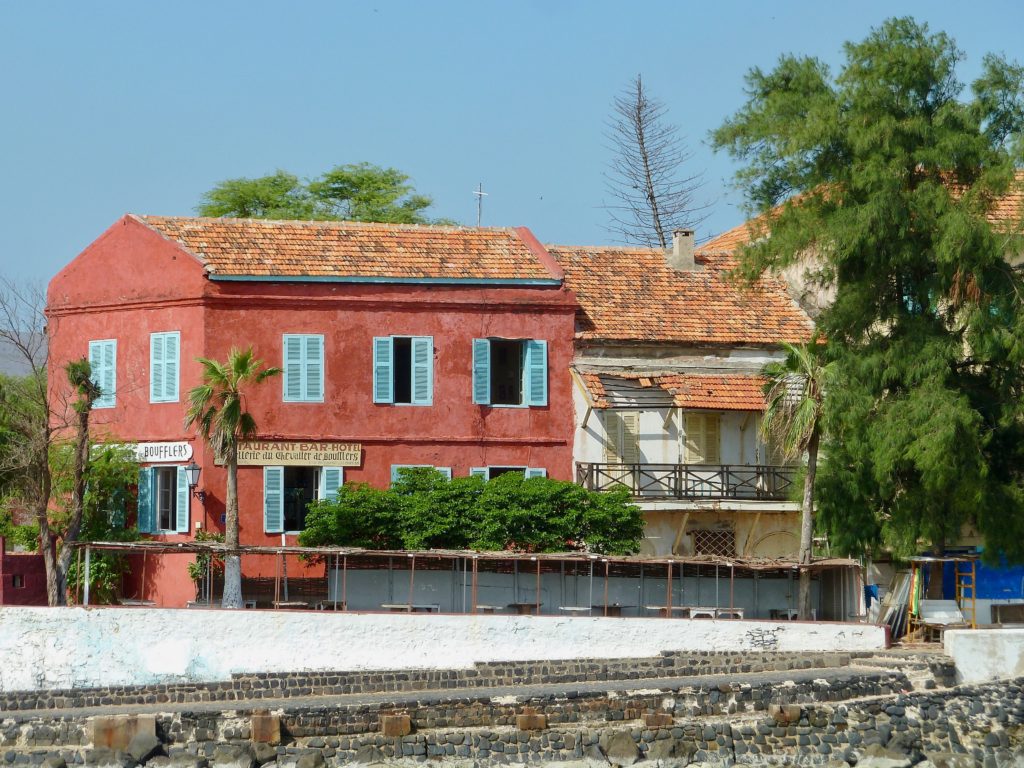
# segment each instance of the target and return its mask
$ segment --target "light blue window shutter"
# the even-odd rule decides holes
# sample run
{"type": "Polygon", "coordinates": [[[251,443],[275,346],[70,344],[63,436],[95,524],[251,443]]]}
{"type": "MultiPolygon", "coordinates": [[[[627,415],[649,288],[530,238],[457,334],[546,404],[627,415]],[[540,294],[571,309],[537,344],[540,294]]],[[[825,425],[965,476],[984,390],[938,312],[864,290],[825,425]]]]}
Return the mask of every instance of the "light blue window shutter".
{"type": "Polygon", "coordinates": [[[103,376],[100,385],[102,394],[101,396],[104,401],[103,407],[114,407],[116,395],[116,340],[110,340],[106,342],[103,352],[103,376]]]}
{"type": "Polygon", "coordinates": [[[488,477],[488,471],[487,467],[471,467],[469,473],[470,477],[480,477],[487,481],[488,477]]]}
{"type": "Polygon", "coordinates": [[[284,468],[277,466],[264,466],[264,529],[266,533],[283,533],[283,476],[284,468]]]}
{"type": "Polygon", "coordinates": [[[339,489],[343,482],[343,468],[339,467],[323,467],[321,471],[321,478],[319,498],[332,500],[335,499],[339,489]]]}
{"type": "Polygon", "coordinates": [[[473,404],[489,404],[491,399],[490,339],[473,339],[473,404]]]}
{"type": "Polygon", "coordinates": [[[412,403],[416,405],[432,405],[432,382],[433,346],[433,337],[412,337],[411,342],[412,372],[412,403]]]}
{"type": "Polygon", "coordinates": [[[285,335],[283,339],[283,397],[286,402],[301,402],[304,390],[302,378],[303,370],[303,345],[301,336],[285,335]]]}
{"type": "Polygon", "coordinates": [[[526,348],[526,363],[524,367],[524,389],[526,393],[525,404],[536,406],[545,406],[548,402],[547,379],[547,346],[546,341],[536,340],[527,340],[525,344],[526,348]]]}
{"type": "Polygon", "coordinates": [[[89,360],[92,380],[100,390],[100,395],[93,404],[93,408],[109,408],[114,406],[115,402],[114,388],[115,384],[115,378],[116,340],[111,340],[89,341],[89,360]]]}
{"type": "Polygon", "coordinates": [[[324,344],[323,337],[319,335],[304,336],[305,382],[304,400],[316,402],[323,400],[324,380],[324,344]]]}
{"type": "Polygon", "coordinates": [[[164,386],[164,336],[160,334],[151,334],[150,367],[150,402],[159,402],[163,400],[164,386]]]}
{"type": "Polygon", "coordinates": [[[178,332],[164,334],[164,401],[175,402],[179,400],[179,368],[180,336],[178,332]]]}
{"type": "Polygon", "coordinates": [[[143,533],[152,533],[155,528],[155,511],[154,507],[155,497],[155,470],[149,466],[140,469],[138,488],[137,523],[138,530],[143,533]]]}
{"type": "Polygon", "coordinates": [[[525,474],[526,479],[540,477],[542,478],[547,476],[545,468],[527,468],[525,474]]]}
{"type": "Polygon", "coordinates": [[[391,337],[375,337],[373,343],[373,403],[392,403],[394,399],[392,365],[393,367],[393,341],[391,337]]]}
{"type": "Polygon", "coordinates": [[[175,531],[179,533],[188,533],[190,513],[189,507],[190,495],[188,484],[188,478],[183,466],[177,467],[176,488],[175,531]]]}
{"type": "Polygon", "coordinates": [[[449,467],[436,467],[437,471],[444,475],[448,480],[452,480],[452,469],[449,467]]]}
{"type": "Polygon", "coordinates": [[[401,471],[402,470],[408,467],[408,465],[391,465],[391,483],[392,485],[399,479],[401,471]]]}

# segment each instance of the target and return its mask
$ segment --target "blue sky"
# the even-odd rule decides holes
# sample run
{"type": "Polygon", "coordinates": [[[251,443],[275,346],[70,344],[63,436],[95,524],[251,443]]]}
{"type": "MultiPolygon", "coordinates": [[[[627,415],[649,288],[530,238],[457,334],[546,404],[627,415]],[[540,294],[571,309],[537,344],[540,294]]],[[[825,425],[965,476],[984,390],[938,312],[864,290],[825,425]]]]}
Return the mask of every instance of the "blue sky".
{"type": "Polygon", "coordinates": [[[411,175],[418,190],[435,198],[432,214],[475,223],[474,187],[485,184],[484,225],[528,225],[544,243],[581,244],[610,243],[604,175],[610,156],[603,133],[612,98],[639,72],[679,126],[694,153],[689,171],[706,171],[710,215],[697,234],[700,239],[742,222],[741,195],[728,186],[734,166],[706,146],[707,133],[743,103],[743,76],[751,66],[771,67],[782,52],[806,53],[838,65],[843,40],[858,40],[889,15],[911,15],[951,34],[967,55],[962,74],[969,80],[986,51],[1023,59],[1024,4],[1018,0],[901,2],[610,2],[577,0],[522,2],[165,2],[0,2],[0,179],[0,273],[19,281],[46,281],[124,212],[190,215],[202,192],[225,178],[262,175],[278,168],[311,177],[337,164],[365,161],[395,167],[411,175]]]}

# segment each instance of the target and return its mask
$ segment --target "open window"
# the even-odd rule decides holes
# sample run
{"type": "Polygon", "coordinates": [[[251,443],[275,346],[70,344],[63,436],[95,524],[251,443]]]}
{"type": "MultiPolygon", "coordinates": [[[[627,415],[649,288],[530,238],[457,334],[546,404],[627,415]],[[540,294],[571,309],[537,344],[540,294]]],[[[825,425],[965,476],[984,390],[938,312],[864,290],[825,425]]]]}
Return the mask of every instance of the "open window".
{"type": "Polygon", "coordinates": [[[189,509],[190,495],[186,473],[183,466],[154,466],[140,469],[137,525],[140,532],[148,533],[169,532],[187,533],[189,529],[189,509]]]}
{"type": "Polygon", "coordinates": [[[547,380],[547,341],[527,339],[473,339],[473,402],[477,404],[504,406],[544,406],[548,403],[547,380]]]}
{"type": "Polygon", "coordinates": [[[316,500],[334,498],[343,482],[343,469],[339,467],[295,466],[265,466],[264,471],[264,532],[269,533],[295,533],[304,530],[309,504],[316,500]]]}
{"type": "Polygon", "coordinates": [[[433,337],[390,336],[373,338],[373,402],[380,403],[415,405],[431,405],[433,393],[433,337]]]}

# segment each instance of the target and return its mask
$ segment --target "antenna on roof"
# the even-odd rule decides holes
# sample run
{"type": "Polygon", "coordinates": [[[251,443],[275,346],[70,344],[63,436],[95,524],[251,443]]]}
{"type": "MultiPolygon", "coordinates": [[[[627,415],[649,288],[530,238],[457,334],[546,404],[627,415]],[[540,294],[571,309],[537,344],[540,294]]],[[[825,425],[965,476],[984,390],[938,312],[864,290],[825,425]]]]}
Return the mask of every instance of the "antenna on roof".
{"type": "Polygon", "coordinates": [[[488,194],[482,191],[482,182],[478,184],[478,188],[472,194],[477,197],[477,227],[481,227],[482,213],[482,198],[488,194]]]}

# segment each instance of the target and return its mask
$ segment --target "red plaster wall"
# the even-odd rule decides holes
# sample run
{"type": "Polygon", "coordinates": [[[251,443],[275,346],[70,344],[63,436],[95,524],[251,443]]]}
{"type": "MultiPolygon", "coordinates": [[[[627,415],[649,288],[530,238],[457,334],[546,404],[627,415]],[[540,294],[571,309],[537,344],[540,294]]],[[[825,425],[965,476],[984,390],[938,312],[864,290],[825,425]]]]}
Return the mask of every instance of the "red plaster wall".
{"type": "Polygon", "coordinates": [[[47,605],[45,568],[42,555],[35,553],[10,553],[5,551],[5,540],[0,536],[0,605],[47,605]],[[17,588],[13,586],[15,574],[23,578],[23,587],[17,588]]]}
{"type": "MultiPolygon", "coordinates": [[[[117,400],[115,408],[94,411],[93,422],[99,434],[127,441],[192,441],[195,461],[203,467],[200,485],[208,493],[205,505],[192,501],[192,521],[219,530],[224,509],[225,470],[216,466],[204,445],[183,429],[186,392],[201,381],[197,356],[225,359],[232,346],[250,346],[267,365],[282,365],[282,333],[317,333],[325,336],[325,396],[323,404],[283,402],[280,376],[251,391],[247,405],[258,421],[261,439],[350,441],[364,444],[362,465],[345,469],[345,482],[364,482],[383,487],[389,483],[391,464],[429,464],[451,467],[455,475],[466,475],[472,466],[521,465],[546,468],[550,477],[571,480],[573,423],[570,375],[576,299],[562,288],[387,285],[326,283],[209,282],[196,259],[128,216],[118,222],[52,280],[49,291],[52,402],[59,403],[65,394],[59,383],[65,361],[87,354],[89,339],[117,338],[117,400]],[[472,339],[484,337],[533,338],[548,341],[548,407],[491,408],[472,404],[472,339]],[[434,406],[374,405],[372,401],[372,337],[386,335],[428,335],[434,338],[434,406]],[[181,403],[149,404],[149,333],[181,330],[181,403]]],[[[163,605],[181,605],[195,595],[181,558],[134,559],[124,591],[163,605]]],[[[239,470],[240,534],[242,544],[278,544],[281,535],[263,533],[262,467],[244,467],[239,470]]],[[[252,558],[245,575],[274,576],[274,558],[252,558]]],[[[322,567],[314,571],[289,560],[288,575],[323,575],[322,567]]]]}

